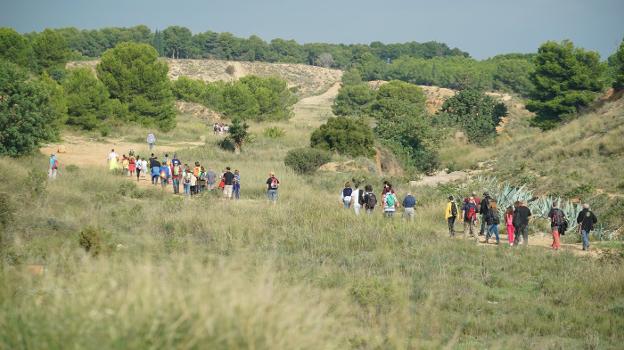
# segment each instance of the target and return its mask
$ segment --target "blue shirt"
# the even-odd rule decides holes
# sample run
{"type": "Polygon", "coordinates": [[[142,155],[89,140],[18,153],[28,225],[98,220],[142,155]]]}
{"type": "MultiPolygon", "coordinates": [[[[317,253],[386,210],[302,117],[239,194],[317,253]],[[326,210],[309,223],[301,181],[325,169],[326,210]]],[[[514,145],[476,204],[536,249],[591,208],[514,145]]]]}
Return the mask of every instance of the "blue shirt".
{"type": "Polygon", "coordinates": [[[414,196],[410,195],[409,195],[405,197],[403,203],[403,207],[407,208],[411,208],[415,207],[416,203],[416,200],[414,196]]]}

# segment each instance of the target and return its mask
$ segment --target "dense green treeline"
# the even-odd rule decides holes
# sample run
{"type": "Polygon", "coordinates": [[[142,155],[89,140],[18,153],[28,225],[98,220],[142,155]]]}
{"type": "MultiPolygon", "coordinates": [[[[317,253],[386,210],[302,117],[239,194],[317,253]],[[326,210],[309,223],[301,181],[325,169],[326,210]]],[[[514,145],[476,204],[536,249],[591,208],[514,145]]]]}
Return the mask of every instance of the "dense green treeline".
{"type": "MultiPolygon", "coordinates": [[[[419,43],[415,42],[388,44],[377,42],[369,44],[338,44],[318,43],[300,44],[293,40],[275,39],[267,42],[255,35],[245,38],[237,37],[230,33],[219,33],[210,31],[194,34],[187,28],[179,26],[171,26],[161,31],[157,30],[153,32],[143,25],[126,28],[105,28],[94,30],[81,30],[71,27],[50,30],[65,39],[74,58],[87,57],[99,57],[107,50],[122,42],[134,42],[151,44],[161,56],[173,58],[209,58],[229,60],[297,63],[339,68],[349,67],[369,54],[385,62],[402,57],[430,58],[440,56],[452,56],[469,57],[468,53],[455,48],[450,48],[444,43],[433,42],[419,43]]],[[[26,38],[35,38],[41,33],[30,33],[25,35],[26,38]]]]}

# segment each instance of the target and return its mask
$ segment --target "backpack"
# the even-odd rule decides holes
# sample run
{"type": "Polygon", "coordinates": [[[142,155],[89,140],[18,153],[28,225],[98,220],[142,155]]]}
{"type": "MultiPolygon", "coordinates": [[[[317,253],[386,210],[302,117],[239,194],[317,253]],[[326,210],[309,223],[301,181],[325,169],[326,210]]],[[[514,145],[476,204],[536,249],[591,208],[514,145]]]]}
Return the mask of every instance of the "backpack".
{"type": "Polygon", "coordinates": [[[551,220],[552,226],[555,227],[553,226],[561,227],[564,221],[564,216],[563,212],[559,209],[554,209],[554,211],[551,220]]]}
{"type": "Polygon", "coordinates": [[[279,186],[279,182],[277,178],[275,177],[273,177],[270,184],[270,188],[273,189],[277,189],[279,186]]]}
{"type": "Polygon", "coordinates": [[[167,178],[167,175],[165,170],[161,170],[160,173],[160,178],[164,179],[167,178]]]}
{"type": "Polygon", "coordinates": [[[58,169],[58,160],[54,160],[52,167],[53,171],[54,170],[58,169]]]}
{"type": "Polygon", "coordinates": [[[395,198],[393,194],[392,193],[388,193],[385,198],[387,208],[388,207],[394,207],[396,203],[395,202],[395,198]]]}
{"type": "Polygon", "coordinates": [[[190,184],[191,180],[189,174],[187,173],[184,177],[184,183],[186,184],[190,184]]]}
{"type": "Polygon", "coordinates": [[[560,235],[565,235],[565,233],[567,230],[569,226],[569,223],[567,218],[564,218],[564,220],[560,226],[559,225],[559,230],[558,230],[560,235]]]}
{"type": "Polygon", "coordinates": [[[451,215],[452,217],[456,217],[457,215],[457,207],[455,202],[452,202],[451,205],[451,215]]]}
{"type": "Polygon", "coordinates": [[[377,202],[375,194],[371,192],[367,194],[366,203],[365,202],[367,209],[374,209],[375,206],[377,202]]]}
{"type": "Polygon", "coordinates": [[[343,197],[351,197],[353,190],[350,188],[344,188],[343,191],[343,197]]]}
{"type": "Polygon", "coordinates": [[[476,219],[476,205],[475,207],[474,205],[469,207],[467,215],[467,219],[471,221],[476,219]]]}

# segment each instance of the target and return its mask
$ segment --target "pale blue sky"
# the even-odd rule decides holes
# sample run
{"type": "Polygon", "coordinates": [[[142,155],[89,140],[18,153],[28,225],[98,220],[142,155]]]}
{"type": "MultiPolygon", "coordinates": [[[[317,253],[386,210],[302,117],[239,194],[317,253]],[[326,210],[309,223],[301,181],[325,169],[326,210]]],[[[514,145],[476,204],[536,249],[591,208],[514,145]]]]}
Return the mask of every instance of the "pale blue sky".
{"type": "Polygon", "coordinates": [[[256,0],[172,0],[0,0],[0,26],[12,27],[21,32],[39,31],[47,27],[54,28],[72,26],[84,29],[144,24],[153,29],[162,29],[170,25],[184,25],[195,33],[209,30],[231,32],[236,35],[245,37],[256,34],[268,41],[274,38],[294,39],[300,42],[367,43],[371,42],[440,41],[469,52],[473,57],[481,59],[501,53],[518,52],[535,52],[540,43],[549,40],[571,39],[576,45],[600,52],[603,60],[614,51],[624,36],[624,0],[376,0],[256,0]]]}

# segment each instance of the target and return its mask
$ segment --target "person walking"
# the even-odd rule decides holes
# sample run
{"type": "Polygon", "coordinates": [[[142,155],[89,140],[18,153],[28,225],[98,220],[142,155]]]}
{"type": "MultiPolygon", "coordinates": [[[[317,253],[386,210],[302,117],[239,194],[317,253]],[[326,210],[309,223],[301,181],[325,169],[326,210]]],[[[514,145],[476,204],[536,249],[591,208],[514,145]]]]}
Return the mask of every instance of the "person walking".
{"type": "Polygon", "coordinates": [[[224,184],[223,197],[226,199],[232,199],[233,191],[233,186],[235,175],[231,172],[231,168],[227,165],[225,173],[223,175],[224,184]]]}
{"type": "Polygon", "coordinates": [[[509,245],[512,246],[514,245],[514,237],[515,229],[513,223],[513,221],[514,211],[512,206],[509,206],[506,210],[504,218],[505,218],[506,230],[507,232],[509,245]]]}
{"type": "Polygon", "coordinates": [[[140,157],[141,156],[137,156],[136,165],[136,178],[138,182],[140,177],[140,176],[143,169],[143,163],[140,157]]]}
{"type": "Polygon", "coordinates": [[[111,151],[107,157],[108,164],[109,166],[109,170],[112,171],[116,170],[118,167],[118,156],[113,148],[111,151]]]}
{"type": "Polygon", "coordinates": [[[56,179],[58,171],[59,163],[57,158],[55,154],[54,153],[50,155],[49,161],[48,178],[51,179],[56,179]]]}
{"type": "Polygon", "coordinates": [[[135,155],[129,155],[129,164],[128,166],[129,176],[132,177],[134,176],[136,169],[136,160],[134,156],[135,155]]]}
{"type": "Polygon", "coordinates": [[[465,202],[462,208],[462,214],[464,225],[463,238],[466,239],[466,233],[469,233],[469,236],[474,238],[478,240],[478,236],[476,236],[474,231],[475,227],[475,223],[477,222],[477,211],[478,209],[474,197],[470,196],[465,202]]]}
{"type": "Polygon", "coordinates": [[[189,168],[188,164],[185,164],[182,176],[183,185],[184,193],[185,196],[190,196],[191,194],[190,189],[191,191],[190,185],[191,187],[191,177],[193,176],[189,168]]]}
{"type": "Polygon", "coordinates": [[[560,235],[562,226],[565,221],[565,214],[562,210],[558,208],[558,203],[553,201],[552,207],[548,215],[551,221],[551,231],[553,239],[551,246],[554,250],[560,250],[560,235]]]}
{"type": "Polygon", "coordinates": [[[357,217],[360,213],[361,208],[364,203],[364,191],[358,187],[361,187],[357,181],[354,185],[355,189],[354,187],[351,197],[351,205],[357,217]]]}
{"type": "Polygon", "coordinates": [[[156,139],[155,135],[154,134],[150,132],[151,133],[148,133],[146,140],[148,144],[148,147],[150,151],[155,147],[156,139]]]}
{"type": "Polygon", "coordinates": [[[233,192],[233,195],[236,200],[239,200],[240,198],[241,182],[240,173],[238,169],[237,168],[234,172],[233,192]]]}
{"type": "Polygon", "coordinates": [[[498,210],[496,201],[492,200],[489,200],[489,207],[487,213],[485,217],[487,228],[485,243],[489,243],[489,238],[493,235],[495,236],[497,246],[500,242],[498,227],[500,222],[500,218],[498,210]]]}
{"type": "Polygon", "coordinates": [[[480,212],[481,224],[479,234],[481,237],[487,229],[486,224],[487,226],[486,217],[489,214],[490,210],[490,201],[493,199],[490,197],[488,192],[484,192],[483,197],[479,203],[475,200],[476,205],[477,203],[478,209],[479,214],[480,212]]]}
{"type": "Polygon", "coordinates": [[[370,185],[366,185],[365,188],[365,192],[363,197],[364,205],[365,210],[367,214],[372,214],[377,202],[376,196],[373,191],[373,187],[370,185]]]}
{"type": "Polygon", "coordinates": [[[454,238],[455,234],[454,225],[457,217],[458,211],[458,209],[453,196],[452,195],[448,197],[448,201],[445,212],[445,218],[447,222],[449,231],[449,236],[454,238]]]}
{"type": "Polygon", "coordinates": [[[129,174],[129,159],[124,153],[122,156],[121,166],[122,164],[122,172],[124,176],[128,176],[129,174]]]}
{"type": "Polygon", "coordinates": [[[392,189],[391,185],[389,185],[388,190],[383,197],[384,211],[384,216],[388,218],[392,218],[393,217],[398,205],[398,201],[395,193],[392,189]]]}
{"type": "Polygon", "coordinates": [[[514,241],[514,246],[518,246],[521,235],[522,237],[524,246],[528,246],[529,220],[532,214],[530,210],[526,205],[526,202],[519,202],[518,206],[514,212],[514,225],[516,229],[514,241]]]}
{"type": "Polygon", "coordinates": [[[344,187],[341,192],[340,198],[344,208],[349,209],[351,205],[352,196],[353,190],[352,190],[350,182],[346,182],[344,187]]]}
{"type": "Polygon", "coordinates": [[[157,185],[158,184],[158,180],[160,176],[160,170],[161,164],[157,159],[153,159],[151,163],[151,180],[153,185],[157,185]]]}
{"type": "Polygon", "coordinates": [[[147,175],[148,167],[148,162],[144,157],[141,161],[142,169],[141,173],[142,173],[141,175],[144,179],[147,175]]]}
{"type": "Polygon", "coordinates": [[[587,204],[583,204],[583,208],[581,212],[577,215],[577,222],[580,226],[581,236],[582,236],[583,248],[584,251],[589,251],[590,244],[589,237],[590,232],[593,230],[594,226],[597,222],[597,218],[594,213],[590,209],[589,204],[585,203],[587,204]]]}
{"type": "Polygon", "coordinates": [[[175,162],[173,162],[172,169],[171,174],[172,172],[172,177],[173,193],[175,194],[179,194],[179,191],[180,181],[182,177],[182,167],[179,161],[175,162]]]}
{"type": "Polygon", "coordinates": [[[415,212],[416,198],[410,193],[412,192],[408,192],[402,203],[404,210],[403,216],[410,221],[414,221],[415,212]]]}
{"type": "Polygon", "coordinates": [[[266,182],[267,188],[267,196],[270,202],[275,205],[277,201],[278,197],[278,190],[280,183],[276,176],[275,176],[274,172],[270,172],[269,177],[266,182]]]}
{"type": "Polygon", "coordinates": [[[215,187],[217,174],[210,168],[209,168],[206,174],[207,187],[209,191],[215,190],[214,189],[215,187]]]}

